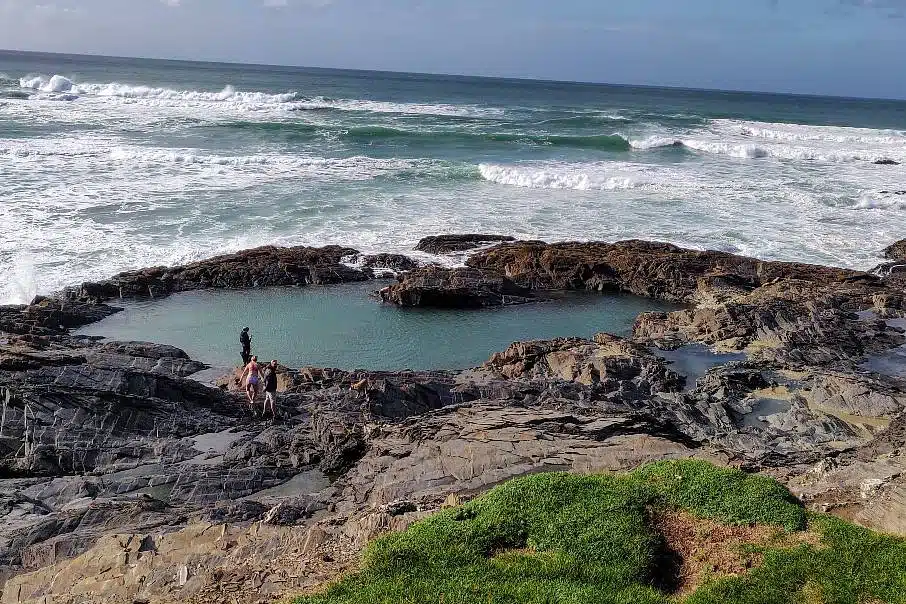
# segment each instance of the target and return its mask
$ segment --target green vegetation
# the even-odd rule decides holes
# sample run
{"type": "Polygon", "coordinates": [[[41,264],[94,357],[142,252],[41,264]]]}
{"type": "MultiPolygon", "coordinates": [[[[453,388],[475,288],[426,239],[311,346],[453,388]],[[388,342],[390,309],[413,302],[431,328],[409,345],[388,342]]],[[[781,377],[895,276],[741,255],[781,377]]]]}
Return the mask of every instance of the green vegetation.
{"type": "Polygon", "coordinates": [[[366,549],[363,570],[346,577],[322,593],[297,599],[296,604],[498,604],[509,603],[558,604],[639,604],[677,602],[689,604],[872,604],[876,602],[906,603],[906,541],[874,533],[826,516],[808,519],[802,507],[776,481],[696,461],[658,462],[626,475],[588,476],[541,474],[513,480],[456,509],[444,510],[404,531],[378,539],[366,549]],[[651,523],[652,509],[677,509],[724,524],[760,524],[777,526],[779,531],[801,531],[807,526],[821,535],[821,545],[802,545],[789,549],[765,549],[760,567],[738,577],[719,578],[702,586],[685,599],[670,595],[656,587],[667,583],[670,565],[665,564],[665,539],[651,523]]]}

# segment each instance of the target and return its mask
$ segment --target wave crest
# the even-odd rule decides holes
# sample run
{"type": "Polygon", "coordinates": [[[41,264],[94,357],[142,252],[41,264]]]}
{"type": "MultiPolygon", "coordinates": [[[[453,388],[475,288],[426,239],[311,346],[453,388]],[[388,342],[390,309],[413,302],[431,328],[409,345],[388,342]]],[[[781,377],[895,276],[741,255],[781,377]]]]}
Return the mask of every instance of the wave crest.
{"type": "Polygon", "coordinates": [[[537,165],[517,165],[479,164],[479,171],[482,178],[493,183],[533,189],[567,189],[584,191],[593,190],[623,190],[635,188],[645,183],[636,175],[620,174],[613,174],[608,165],[588,164],[571,165],[567,164],[552,163],[537,165]]]}

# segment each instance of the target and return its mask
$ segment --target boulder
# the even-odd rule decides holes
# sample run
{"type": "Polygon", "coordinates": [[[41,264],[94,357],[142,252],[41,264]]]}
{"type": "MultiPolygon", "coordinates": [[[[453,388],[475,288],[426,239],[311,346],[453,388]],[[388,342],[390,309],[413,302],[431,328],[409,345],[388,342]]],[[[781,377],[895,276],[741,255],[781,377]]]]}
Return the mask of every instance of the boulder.
{"type": "Polygon", "coordinates": [[[372,271],[376,277],[377,276],[402,272],[412,270],[418,267],[418,263],[414,260],[402,254],[380,253],[382,254],[368,255],[362,256],[360,260],[361,266],[372,271]]]}
{"type": "Polygon", "coordinates": [[[516,285],[509,279],[491,271],[463,268],[449,269],[431,266],[411,271],[401,278],[399,282],[381,290],[379,294],[383,301],[405,307],[472,308],[521,304],[534,301],[534,295],[527,288],[516,285]]]}

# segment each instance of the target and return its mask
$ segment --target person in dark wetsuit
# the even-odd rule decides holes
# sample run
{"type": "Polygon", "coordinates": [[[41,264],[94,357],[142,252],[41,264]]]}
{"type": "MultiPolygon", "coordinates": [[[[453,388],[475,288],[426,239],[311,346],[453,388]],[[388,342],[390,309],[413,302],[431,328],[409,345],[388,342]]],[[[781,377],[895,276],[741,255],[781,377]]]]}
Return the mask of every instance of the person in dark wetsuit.
{"type": "Polygon", "coordinates": [[[243,367],[247,366],[251,359],[251,338],[249,334],[249,327],[245,327],[241,332],[240,337],[240,343],[242,347],[241,355],[242,357],[242,363],[243,367]]]}

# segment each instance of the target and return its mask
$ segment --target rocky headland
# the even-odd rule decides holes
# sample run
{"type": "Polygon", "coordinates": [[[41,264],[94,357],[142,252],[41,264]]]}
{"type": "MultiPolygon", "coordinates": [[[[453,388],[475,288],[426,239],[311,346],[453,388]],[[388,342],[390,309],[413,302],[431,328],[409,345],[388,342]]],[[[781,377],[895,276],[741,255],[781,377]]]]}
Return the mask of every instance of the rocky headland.
{"type": "Polygon", "coordinates": [[[464,266],[450,268],[394,254],[367,256],[349,248],[259,248],[178,267],[145,269],[74,287],[27,305],[0,307],[0,580],[3,603],[263,602],[313,589],[355,566],[363,546],[376,535],[406,527],[438,509],[459,504],[513,477],[553,470],[586,473],[627,470],[664,459],[697,458],[778,478],[806,505],[882,531],[906,535],[906,379],[874,363],[905,346],[906,284],[898,270],[906,245],[902,241],[887,250],[889,262],[871,273],[795,263],[772,262],[651,242],[567,243],[519,242],[498,234],[430,237],[418,246],[426,254],[468,254],[464,266]],[[74,335],[71,330],[117,312],[117,299],[165,296],[194,289],[316,285],[368,280],[389,273],[399,278],[378,297],[396,305],[471,308],[531,304],[555,289],[629,293],[684,304],[677,312],[641,314],[628,339],[611,335],[515,343],[475,369],[453,372],[350,372],[324,368],[280,368],[281,418],[264,422],[247,411],[230,375],[217,388],[192,378],[206,367],[165,343],[108,342],[74,335]]]}

